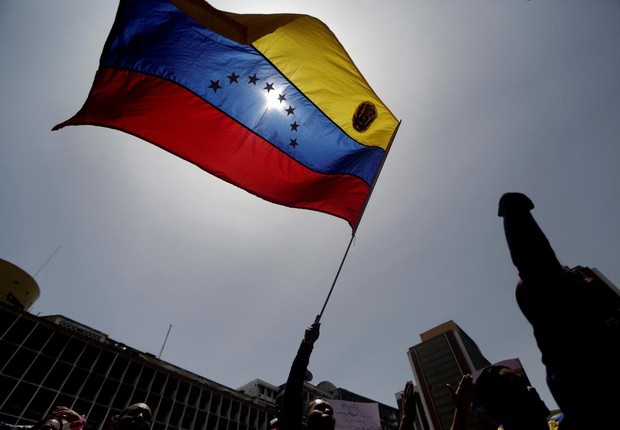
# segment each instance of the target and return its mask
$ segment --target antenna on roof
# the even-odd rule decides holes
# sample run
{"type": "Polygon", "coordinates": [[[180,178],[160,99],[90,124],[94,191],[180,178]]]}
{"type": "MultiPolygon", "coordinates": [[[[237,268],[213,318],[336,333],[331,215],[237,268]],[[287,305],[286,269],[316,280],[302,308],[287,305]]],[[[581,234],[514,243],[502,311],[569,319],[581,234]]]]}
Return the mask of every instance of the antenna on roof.
{"type": "Polygon", "coordinates": [[[36,277],[39,273],[47,264],[54,256],[60,249],[61,247],[60,245],[50,256],[37,271],[33,276],[33,278],[37,278],[36,277]]]}
{"type": "Polygon", "coordinates": [[[160,359],[162,354],[167,340],[170,332],[171,330],[172,324],[170,324],[169,328],[166,335],[160,351],[158,357],[156,358],[160,359]]]}

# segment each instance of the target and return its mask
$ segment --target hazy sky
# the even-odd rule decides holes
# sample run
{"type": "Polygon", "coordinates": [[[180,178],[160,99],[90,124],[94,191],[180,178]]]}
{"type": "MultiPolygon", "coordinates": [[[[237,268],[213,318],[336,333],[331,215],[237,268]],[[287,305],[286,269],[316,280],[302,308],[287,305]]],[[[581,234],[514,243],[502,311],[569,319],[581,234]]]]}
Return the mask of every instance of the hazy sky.
{"type": "MultiPolygon", "coordinates": [[[[507,190],[527,193],[538,207],[533,212],[564,264],[596,267],[620,285],[620,141],[620,5],[619,1],[513,0],[263,1],[217,0],[213,6],[238,13],[300,12],[318,17],[332,28],[372,87],[402,123],[322,320],[322,331],[309,364],[316,383],[323,380],[391,405],[412,374],[406,355],[407,348],[419,342],[420,333],[451,318],[473,338],[491,362],[518,356],[549,407],[556,407],[544,382],[544,370],[529,326],[513,300],[517,274],[510,261],[496,201],[507,190]]],[[[51,133],[51,127],[73,115],[83,104],[97,69],[100,52],[113,21],[118,2],[86,0],[13,0],[0,2],[1,113],[0,124],[0,256],[34,274],[58,247],[62,247],[36,277],[42,291],[32,313],[61,314],[107,333],[113,339],[158,355],[170,323],[172,327],[162,359],[234,388],[258,377],[276,385],[284,382],[303,333],[321,308],[352,234],[346,221],[325,214],[273,205],[232,186],[150,144],[114,130],[82,125],[51,133]]]]}

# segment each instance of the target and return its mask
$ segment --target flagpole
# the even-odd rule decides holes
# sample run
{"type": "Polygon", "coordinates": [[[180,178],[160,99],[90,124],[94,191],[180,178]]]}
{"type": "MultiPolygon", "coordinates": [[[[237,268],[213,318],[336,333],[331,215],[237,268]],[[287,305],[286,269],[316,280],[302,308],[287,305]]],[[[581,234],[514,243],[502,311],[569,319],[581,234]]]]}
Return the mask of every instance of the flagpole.
{"type": "Polygon", "coordinates": [[[363,204],[355,226],[353,228],[351,238],[336,274],[330,289],[320,312],[315,319],[315,323],[319,323],[321,318],[332,293],[353,241],[354,241],[356,232],[362,217],[378,179],[386,159],[401,123],[403,120],[399,120],[397,125],[386,148],[386,152],[371,185],[369,192],[363,204]]]}
{"type": "Polygon", "coordinates": [[[352,234],[351,238],[339,267],[328,294],[326,298],[322,308],[319,314],[316,318],[315,322],[320,322],[320,320],[334,288],[338,278],[347,256],[350,248],[355,238],[355,234],[352,234]]]}

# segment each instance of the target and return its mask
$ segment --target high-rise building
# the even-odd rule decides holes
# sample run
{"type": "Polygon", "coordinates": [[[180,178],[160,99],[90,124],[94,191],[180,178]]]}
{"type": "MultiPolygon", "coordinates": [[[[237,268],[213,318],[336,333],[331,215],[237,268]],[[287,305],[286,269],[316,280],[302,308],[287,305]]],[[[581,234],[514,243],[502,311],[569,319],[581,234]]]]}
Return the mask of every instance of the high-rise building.
{"type": "MultiPolygon", "coordinates": [[[[420,423],[420,430],[448,430],[451,425],[454,413],[454,405],[446,387],[446,383],[456,387],[464,374],[470,374],[482,368],[491,364],[483,355],[474,341],[453,321],[448,321],[421,334],[421,343],[408,349],[408,356],[420,396],[423,414],[426,418],[426,423],[420,423]]],[[[469,415],[467,429],[480,429],[480,425],[474,414],[469,415]]]]}
{"type": "Polygon", "coordinates": [[[620,290],[595,267],[575,266],[570,270],[573,272],[579,273],[590,286],[592,288],[600,289],[600,293],[606,295],[611,301],[617,301],[620,294],[620,290]]]}

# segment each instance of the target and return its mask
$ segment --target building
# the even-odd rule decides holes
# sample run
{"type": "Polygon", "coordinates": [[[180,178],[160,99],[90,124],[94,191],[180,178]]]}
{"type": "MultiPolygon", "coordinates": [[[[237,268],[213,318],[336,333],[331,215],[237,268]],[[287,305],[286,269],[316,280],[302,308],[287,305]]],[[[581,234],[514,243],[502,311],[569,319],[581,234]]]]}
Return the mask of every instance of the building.
{"type": "Polygon", "coordinates": [[[245,384],[237,389],[238,391],[246,394],[254,398],[257,398],[275,406],[277,396],[280,392],[280,388],[276,386],[270,384],[260,379],[256,379],[246,384],[245,384]]]}
{"type": "MultiPolygon", "coordinates": [[[[408,349],[408,356],[420,396],[422,411],[426,418],[419,423],[417,430],[448,430],[452,422],[454,411],[454,405],[445,384],[450,384],[456,387],[464,374],[470,374],[482,368],[491,364],[483,355],[474,341],[453,321],[448,321],[421,334],[421,343],[408,349]]],[[[472,413],[468,420],[467,429],[480,429],[480,425],[472,413]]]]}
{"type": "Polygon", "coordinates": [[[40,289],[35,279],[26,272],[17,266],[5,260],[0,259],[0,303],[5,303],[21,309],[29,310],[40,295],[40,289]]]}
{"type": "Polygon", "coordinates": [[[101,429],[107,417],[136,402],[146,402],[153,410],[153,429],[240,430],[267,430],[269,421],[274,417],[273,404],[240,392],[156,358],[153,354],[142,352],[108,338],[106,334],[61,316],[37,317],[15,307],[0,303],[0,422],[27,424],[35,423],[57,405],[67,406],[87,417],[89,429],[101,429]]]}
{"type": "Polygon", "coordinates": [[[610,301],[617,301],[620,296],[620,289],[616,286],[597,269],[593,267],[576,266],[570,270],[580,274],[590,286],[592,288],[599,289],[601,293],[607,296],[610,301]]]}

